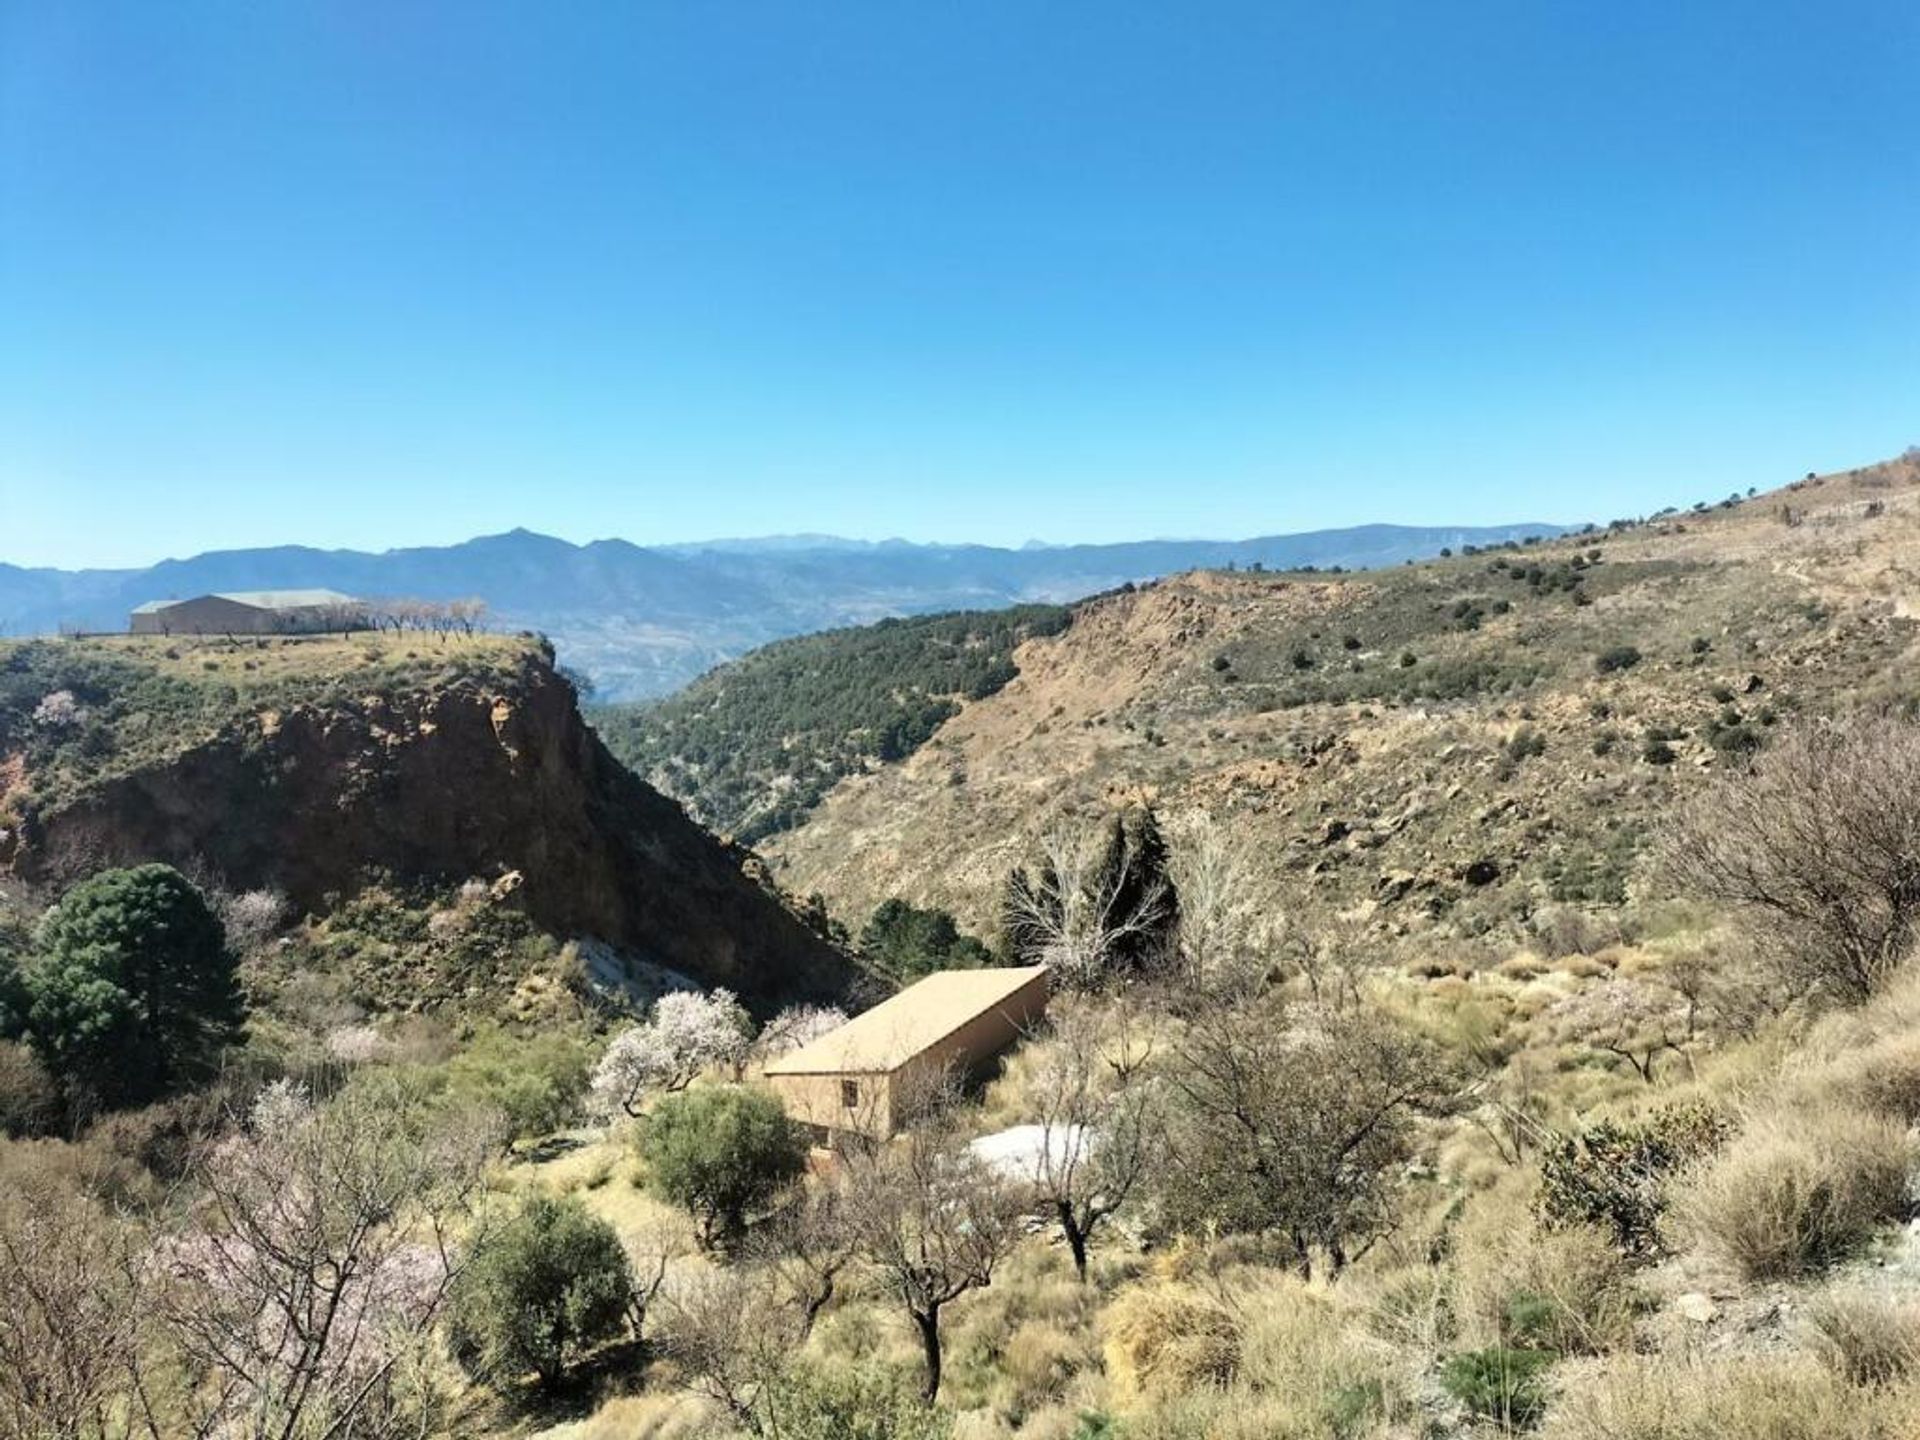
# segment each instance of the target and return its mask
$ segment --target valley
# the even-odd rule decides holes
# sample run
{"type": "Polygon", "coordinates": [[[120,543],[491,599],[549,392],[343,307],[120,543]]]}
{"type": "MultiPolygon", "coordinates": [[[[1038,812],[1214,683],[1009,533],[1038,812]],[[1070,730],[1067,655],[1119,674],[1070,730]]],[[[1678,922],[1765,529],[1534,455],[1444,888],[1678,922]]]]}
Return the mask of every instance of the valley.
{"type": "Polygon", "coordinates": [[[374,1435],[945,1440],[1481,1440],[1531,1431],[1546,1440],[1904,1440],[1920,1417],[1920,1265],[1911,1242],[1916,1008],[1912,868],[1920,847],[1920,456],[1691,511],[1355,572],[1195,569],[1069,603],[903,618],[784,640],[717,669],[666,702],[586,711],[543,637],[419,629],[339,635],[49,638],[0,645],[0,1285],[30,1297],[0,1333],[0,1434],[163,1439],[284,1407],[301,1437],[350,1421],[374,1435]],[[1052,997],[866,1142],[834,1132],[875,1076],[811,1083],[846,1019],[921,976],[1052,997]],[[319,1333],[282,1300],[287,1276],[370,1325],[319,1333]],[[306,1337],[296,1351],[259,1341],[262,1312],[306,1337]]]}

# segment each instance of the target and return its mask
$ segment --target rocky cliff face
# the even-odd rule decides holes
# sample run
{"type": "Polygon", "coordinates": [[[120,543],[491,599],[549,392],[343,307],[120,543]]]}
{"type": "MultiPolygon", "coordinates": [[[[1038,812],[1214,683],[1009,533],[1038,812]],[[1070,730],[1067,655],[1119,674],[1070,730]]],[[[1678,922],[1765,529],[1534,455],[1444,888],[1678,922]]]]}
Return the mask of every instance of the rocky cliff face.
{"type": "Polygon", "coordinates": [[[438,686],[308,702],[242,714],[164,760],[105,781],[37,822],[0,855],[0,866],[26,879],[60,882],[104,865],[152,859],[205,867],[235,889],[275,885],[302,907],[316,909],[380,872],[407,877],[504,880],[538,922],[559,935],[592,935],[650,960],[764,1001],[838,993],[851,977],[847,964],[742,867],[750,857],[719,842],[613,759],[578,715],[572,689],[531,646],[521,663],[438,686]]]}

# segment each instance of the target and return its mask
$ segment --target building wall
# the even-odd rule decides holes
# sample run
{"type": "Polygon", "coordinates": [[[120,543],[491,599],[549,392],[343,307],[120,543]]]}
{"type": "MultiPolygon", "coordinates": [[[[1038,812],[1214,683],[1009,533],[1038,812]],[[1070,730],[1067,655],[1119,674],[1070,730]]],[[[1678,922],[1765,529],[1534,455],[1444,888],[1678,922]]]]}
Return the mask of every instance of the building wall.
{"type": "Polygon", "coordinates": [[[133,614],[130,631],[137,634],[251,634],[308,632],[327,628],[326,612],[318,609],[275,610],[232,602],[213,595],[175,603],[159,611],[133,614]]]}
{"type": "Polygon", "coordinates": [[[1043,972],[991,1010],[975,1017],[942,1041],[915,1056],[894,1073],[892,1090],[896,1104],[909,1104],[930,1085],[937,1083],[943,1074],[953,1073],[966,1082],[979,1079],[991,1061],[1016,1043],[1044,1017],[1048,993],[1047,977],[1043,972]]]}
{"type": "Polygon", "coordinates": [[[850,1131],[883,1139],[893,1131],[891,1077],[883,1072],[862,1074],[776,1075],[765,1077],[792,1119],[824,1131],[850,1131]],[[842,1086],[849,1082],[858,1089],[853,1108],[846,1105],[842,1086]]]}

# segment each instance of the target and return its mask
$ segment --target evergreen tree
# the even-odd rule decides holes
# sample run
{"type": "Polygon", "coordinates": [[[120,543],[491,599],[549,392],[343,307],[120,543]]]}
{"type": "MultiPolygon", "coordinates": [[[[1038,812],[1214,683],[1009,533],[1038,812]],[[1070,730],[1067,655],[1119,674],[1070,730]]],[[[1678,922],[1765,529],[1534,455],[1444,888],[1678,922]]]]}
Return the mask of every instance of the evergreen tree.
{"type": "Polygon", "coordinates": [[[1122,937],[1116,948],[1115,962],[1120,970],[1138,972],[1161,964],[1176,943],[1180,919],[1180,902],[1171,872],[1169,848],[1152,807],[1143,805],[1129,815],[1124,824],[1115,818],[1115,834],[1122,836],[1112,911],[1117,916],[1143,915],[1148,923],[1122,937]]]}
{"type": "Polygon", "coordinates": [[[39,939],[40,956],[23,977],[31,1039],[49,1070],[79,1098],[109,1106],[147,1101],[210,1071],[222,1047],[237,1038],[245,1011],[222,924],[197,889],[170,866],[152,864],[103,872],[69,890],[43,923],[39,939]]]}

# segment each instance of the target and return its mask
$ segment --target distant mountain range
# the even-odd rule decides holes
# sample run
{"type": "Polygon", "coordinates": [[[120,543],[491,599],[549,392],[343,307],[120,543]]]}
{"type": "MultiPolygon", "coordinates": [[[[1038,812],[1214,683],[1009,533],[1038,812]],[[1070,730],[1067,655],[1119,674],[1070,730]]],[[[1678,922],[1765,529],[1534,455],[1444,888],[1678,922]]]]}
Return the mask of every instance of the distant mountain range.
{"type": "Polygon", "coordinates": [[[592,680],[599,700],[627,700],[669,693],[709,668],[772,639],[900,615],[1074,599],[1125,583],[1198,568],[1372,568],[1455,548],[1561,533],[1561,526],[1524,524],[1494,527],[1365,526],[1231,541],[1159,540],[1114,544],[1021,547],[853,541],[813,534],[652,547],[609,539],[581,545],[521,530],[450,545],[371,553],[290,546],[215,552],[138,569],[62,571],[0,565],[0,635],[125,628],[129,610],[145,601],[236,590],[325,587],[365,597],[484,598],[497,625],[542,630],[554,639],[561,661],[592,680]]]}

